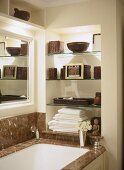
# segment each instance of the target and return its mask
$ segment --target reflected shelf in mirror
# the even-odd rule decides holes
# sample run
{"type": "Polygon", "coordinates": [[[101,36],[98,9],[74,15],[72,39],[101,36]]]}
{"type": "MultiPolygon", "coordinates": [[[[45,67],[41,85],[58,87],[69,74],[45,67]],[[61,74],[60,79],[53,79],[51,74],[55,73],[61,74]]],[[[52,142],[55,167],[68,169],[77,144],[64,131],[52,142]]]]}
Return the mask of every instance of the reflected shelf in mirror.
{"type": "Polygon", "coordinates": [[[6,56],[0,56],[0,58],[13,58],[11,57],[18,58],[27,58],[28,56],[21,55],[15,56],[10,56],[4,55],[6,56]]]}
{"type": "Polygon", "coordinates": [[[11,101],[12,102],[20,100],[24,100],[23,101],[27,100],[27,97],[23,95],[22,96],[16,95],[0,95],[0,104],[3,104],[9,101],[10,102],[11,101]]]}
{"type": "Polygon", "coordinates": [[[22,34],[17,35],[11,34],[11,32],[8,33],[10,34],[6,34],[6,30],[3,34],[0,35],[0,91],[1,89],[0,102],[2,107],[0,108],[4,109],[4,105],[5,106],[13,105],[14,102],[20,103],[24,103],[29,102],[30,97],[29,90],[30,82],[29,84],[30,79],[29,74],[31,66],[30,60],[31,52],[31,44],[32,42],[27,38],[20,35],[22,34]]]}
{"type": "Polygon", "coordinates": [[[12,78],[8,79],[10,78],[6,79],[0,78],[0,80],[4,81],[11,80],[20,81],[18,80],[23,81],[29,81],[26,79],[10,79],[12,78]]]}

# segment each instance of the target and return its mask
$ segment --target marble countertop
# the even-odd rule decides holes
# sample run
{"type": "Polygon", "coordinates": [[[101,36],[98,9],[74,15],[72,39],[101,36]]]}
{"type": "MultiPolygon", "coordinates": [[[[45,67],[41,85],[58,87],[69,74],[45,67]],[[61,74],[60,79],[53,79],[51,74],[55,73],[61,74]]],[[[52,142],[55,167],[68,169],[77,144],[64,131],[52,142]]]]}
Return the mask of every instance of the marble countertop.
{"type": "MultiPolygon", "coordinates": [[[[42,143],[49,144],[53,144],[67,146],[79,147],[79,145],[75,144],[70,144],[70,142],[50,139],[45,139],[41,138],[38,140],[35,139],[21,143],[7,148],[6,149],[2,149],[0,152],[0,157],[3,157],[10,154],[18,151],[33,145],[36,144],[42,143]]],[[[63,168],[63,170],[79,170],[83,168],[88,165],[88,164],[94,160],[103,153],[105,152],[105,148],[102,146],[100,146],[99,149],[95,149],[95,150],[91,147],[86,147],[84,148],[89,148],[90,150],[89,152],[85,153],[85,154],[74,161],[70,163],[70,164],[63,168]]]]}

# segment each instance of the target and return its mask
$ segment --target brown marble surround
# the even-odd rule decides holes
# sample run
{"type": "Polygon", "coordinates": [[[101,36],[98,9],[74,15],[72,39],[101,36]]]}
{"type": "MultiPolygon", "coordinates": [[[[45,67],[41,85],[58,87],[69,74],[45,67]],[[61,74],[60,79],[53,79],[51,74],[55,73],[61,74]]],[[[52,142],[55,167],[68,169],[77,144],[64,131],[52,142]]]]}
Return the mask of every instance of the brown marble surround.
{"type": "MultiPolygon", "coordinates": [[[[36,113],[31,113],[18,116],[11,117],[2,119],[0,119],[0,157],[3,157],[7,155],[23,149],[33,145],[36,144],[44,143],[60,145],[69,146],[79,147],[79,138],[78,134],[72,133],[67,133],[51,132],[53,131],[46,132],[45,118],[45,114],[44,113],[40,113],[34,112],[36,113]],[[38,129],[40,133],[40,139],[36,141],[36,137],[35,134],[31,132],[31,126],[36,126],[38,129]]],[[[101,147],[96,150],[94,150],[91,146],[87,146],[90,150],[89,152],[75,160],[71,163],[62,169],[65,170],[80,170],[87,166],[88,164],[94,160],[99,156],[106,151],[104,147],[101,146],[101,147]]]]}
{"type": "MultiPolygon", "coordinates": [[[[31,126],[34,126],[39,130],[40,136],[41,137],[45,139],[51,139],[64,141],[68,141],[71,143],[79,144],[79,137],[78,133],[65,133],[49,131],[46,131],[46,115],[45,113],[41,113],[35,112],[36,113],[32,113],[21,115],[0,119],[0,150],[17,144],[20,143],[36,138],[35,133],[32,133],[31,130],[31,126]]],[[[89,136],[88,134],[86,142],[87,141],[86,145],[92,144],[91,143],[89,136]]]]}
{"type": "Polygon", "coordinates": [[[32,139],[35,138],[35,133],[32,133],[31,130],[31,126],[36,126],[39,130],[41,136],[42,130],[45,130],[45,115],[44,113],[40,113],[34,112],[36,113],[31,113],[17,116],[11,117],[0,119],[0,150],[7,147],[15,145],[19,143],[27,141],[32,139]]]}

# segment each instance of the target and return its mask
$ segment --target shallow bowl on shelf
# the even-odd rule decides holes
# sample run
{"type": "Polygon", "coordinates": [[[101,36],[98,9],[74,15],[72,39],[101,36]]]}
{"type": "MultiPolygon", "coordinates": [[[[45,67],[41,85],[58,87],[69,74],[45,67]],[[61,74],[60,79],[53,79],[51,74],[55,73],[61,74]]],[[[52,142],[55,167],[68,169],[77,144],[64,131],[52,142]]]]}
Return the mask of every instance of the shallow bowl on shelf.
{"type": "Polygon", "coordinates": [[[21,54],[20,53],[21,48],[19,47],[6,47],[7,52],[12,56],[16,56],[17,54],[17,56],[21,54]]]}
{"type": "Polygon", "coordinates": [[[77,53],[83,52],[87,50],[89,46],[89,43],[87,42],[69,42],[71,43],[67,43],[67,45],[68,49],[74,53],[78,52],[77,53]]]}

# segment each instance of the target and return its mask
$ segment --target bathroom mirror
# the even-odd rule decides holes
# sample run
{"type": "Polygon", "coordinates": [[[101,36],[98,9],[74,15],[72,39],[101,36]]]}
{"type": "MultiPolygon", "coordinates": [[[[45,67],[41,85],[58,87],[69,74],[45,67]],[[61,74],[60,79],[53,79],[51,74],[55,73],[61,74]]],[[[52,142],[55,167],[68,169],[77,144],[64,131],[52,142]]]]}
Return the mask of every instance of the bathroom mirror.
{"type": "Polygon", "coordinates": [[[19,38],[12,37],[0,35],[0,105],[3,104],[17,102],[23,101],[27,101],[29,98],[29,48],[30,42],[19,38]]]}

